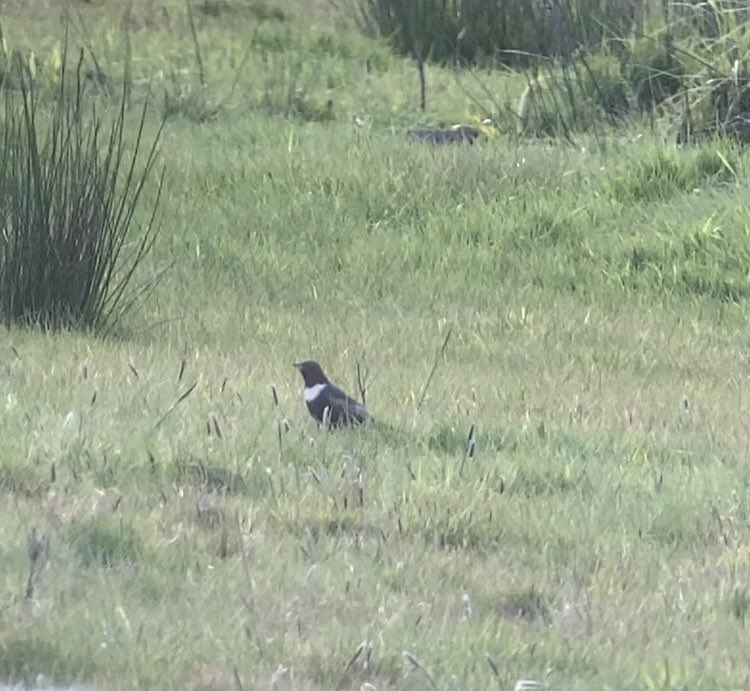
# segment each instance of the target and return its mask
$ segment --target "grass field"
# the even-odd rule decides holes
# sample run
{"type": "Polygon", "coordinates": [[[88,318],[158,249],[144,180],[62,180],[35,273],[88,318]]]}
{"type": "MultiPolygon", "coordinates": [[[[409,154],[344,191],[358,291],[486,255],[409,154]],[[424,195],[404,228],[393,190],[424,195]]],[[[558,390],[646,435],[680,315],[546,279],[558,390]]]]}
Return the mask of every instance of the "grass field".
{"type": "MultiPolygon", "coordinates": [[[[281,20],[250,13],[197,17],[206,84],[200,87],[184,6],[136,3],[131,13],[134,84],[150,82],[170,110],[160,154],[167,168],[158,241],[141,274],[156,287],[112,340],[15,328],[0,334],[0,684],[79,684],[88,689],[521,689],[521,679],[552,689],[747,689],[750,685],[746,635],[750,604],[750,477],[748,473],[750,230],[747,153],[724,142],[679,150],[645,125],[567,144],[500,136],[477,146],[433,148],[405,137],[408,124],[481,118],[477,81],[428,67],[428,113],[418,115],[418,82],[413,65],[343,28],[326,2],[306,12],[289,0],[281,20]],[[320,360],[337,383],[355,393],[357,361],[368,371],[367,403],[377,424],[331,434],[316,427],[304,408],[301,379],[291,363],[310,357],[320,360]],[[31,569],[28,542],[33,529],[50,550],[43,570],[31,569]]],[[[62,31],[54,4],[4,3],[3,30],[8,43],[47,51],[62,31]]],[[[122,67],[121,7],[82,6],[71,41],[89,42],[113,75],[122,67]]],[[[516,99],[524,84],[510,74],[486,74],[481,77],[501,102],[516,99]]]]}

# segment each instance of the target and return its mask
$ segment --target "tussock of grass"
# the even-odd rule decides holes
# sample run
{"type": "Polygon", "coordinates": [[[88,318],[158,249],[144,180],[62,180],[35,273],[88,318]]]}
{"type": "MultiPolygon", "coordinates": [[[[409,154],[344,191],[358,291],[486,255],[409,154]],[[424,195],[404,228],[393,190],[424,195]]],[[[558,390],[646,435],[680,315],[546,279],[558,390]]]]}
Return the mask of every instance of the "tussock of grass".
{"type": "MultiPolygon", "coordinates": [[[[152,246],[157,195],[150,217],[136,239],[129,230],[138,206],[140,194],[156,161],[158,133],[145,157],[144,170],[136,171],[147,110],[143,109],[129,158],[125,153],[126,91],[113,117],[107,122],[85,90],[82,53],[74,77],[63,67],[56,92],[46,95],[51,101],[51,113],[30,78],[20,76],[20,96],[15,96],[6,88],[1,89],[4,103],[0,210],[5,222],[0,253],[0,312],[7,326],[14,322],[106,332],[117,326],[123,315],[137,301],[144,288],[134,288],[130,280],[152,246]]],[[[161,189],[161,179],[154,180],[155,187],[161,189]]]]}
{"type": "Polygon", "coordinates": [[[624,204],[650,201],[656,199],[666,199],[673,195],[691,192],[709,186],[734,183],[736,179],[735,167],[739,162],[736,150],[729,148],[724,152],[712,146],[684,152],[664,149],[648,152],[634,160],[610,176],[608,193],[616,200],[624,204]]]}
{"type": "Polygon", "coordinates": [[[133,527],[114,517],[101,517],[80,523],[76,523],[72,525],[65,540],[72,545],[83,567],[97,566],[110,567],[121,561],[134,563],[143,556],[139,539],[133,527]]]}

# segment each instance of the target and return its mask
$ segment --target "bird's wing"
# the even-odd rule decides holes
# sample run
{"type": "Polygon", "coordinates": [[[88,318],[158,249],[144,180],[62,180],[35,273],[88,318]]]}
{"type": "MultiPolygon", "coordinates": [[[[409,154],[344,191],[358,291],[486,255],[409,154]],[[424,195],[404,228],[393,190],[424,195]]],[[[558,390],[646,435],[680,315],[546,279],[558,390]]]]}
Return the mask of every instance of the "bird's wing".
{"type": "Polygon", "coordinates": [[[364,406],[350,397],[340,389],[333,385],[329,385],[329,399],[331,406],[335,406],[341,408],[348,416],[357,418],[360,422],[364,422],[370,415],[364,406]]]}

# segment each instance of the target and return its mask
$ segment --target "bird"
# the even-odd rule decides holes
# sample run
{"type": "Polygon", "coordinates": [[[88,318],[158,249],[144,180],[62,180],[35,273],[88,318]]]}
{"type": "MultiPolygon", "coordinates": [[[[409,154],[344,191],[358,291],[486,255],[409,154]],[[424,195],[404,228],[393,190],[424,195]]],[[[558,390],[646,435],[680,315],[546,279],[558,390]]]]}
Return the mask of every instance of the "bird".
{"type": "Polygon", "coordinates": [[[305,384],[304,397],[309,413],[319,423],[326,423],[332,427],[354,424],[361,424],[367,421],[370,417],[368,412],[364,406],[349,396],[329,380],[318,362],[311,360],[306,360],[293,365],[300,371],[305,384]]]}
{"type": "Polygon", "coordinates": [[[456,124],[449,129],[421,128],[410,130],[409,133],[412,137],[422,140],[431,144],[458,143],[466,143],[473,144],[483,133],[480,129],[468,125],[456,124]]]}

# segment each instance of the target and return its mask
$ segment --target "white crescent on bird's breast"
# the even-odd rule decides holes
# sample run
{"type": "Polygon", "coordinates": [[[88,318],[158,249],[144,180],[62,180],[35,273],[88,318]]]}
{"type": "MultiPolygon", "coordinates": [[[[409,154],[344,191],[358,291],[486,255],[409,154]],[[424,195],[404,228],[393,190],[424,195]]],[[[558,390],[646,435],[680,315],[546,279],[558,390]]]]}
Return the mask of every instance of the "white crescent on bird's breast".
{"type": "Polygon", "coordinates": [[[325,389],[327,385],[322,383],[321,383],[305,388],[304,393],[304,398],[306,402],[311,402],[315,400],[325,389]]]}

